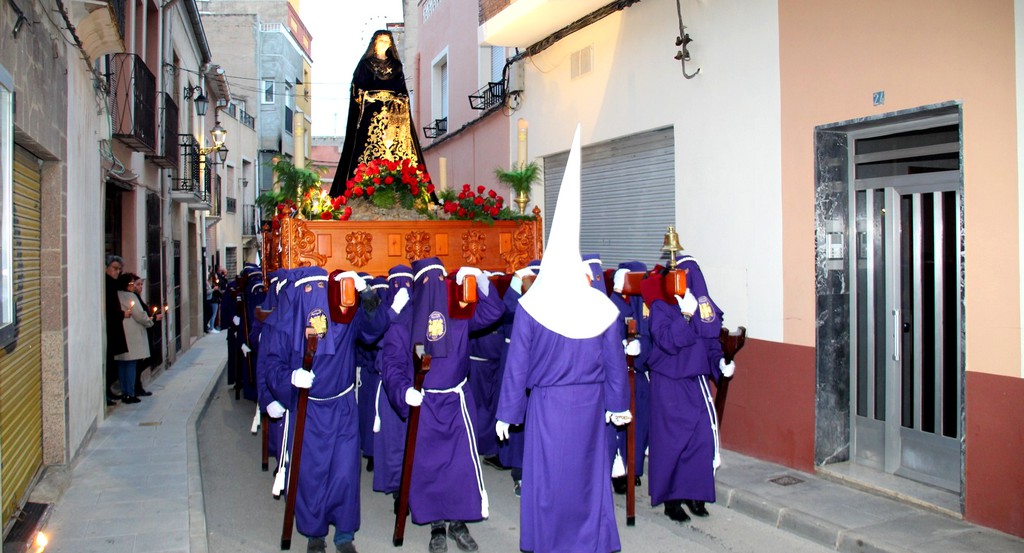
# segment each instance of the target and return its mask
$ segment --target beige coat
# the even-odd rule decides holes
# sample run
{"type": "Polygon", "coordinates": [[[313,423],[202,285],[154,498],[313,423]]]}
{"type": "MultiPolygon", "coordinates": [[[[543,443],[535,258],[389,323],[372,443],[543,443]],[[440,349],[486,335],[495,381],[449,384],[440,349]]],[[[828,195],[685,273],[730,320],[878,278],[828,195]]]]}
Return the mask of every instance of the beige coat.
{"type": "Polygon", "coordinates": [[[128,352],[116,355],[115,360],[138,360],[150,357],[150,351],[148,337],[146,329],[154,325],[154,321],[142,308],[141,303],[134,293],[126,291],[117,291],[122,310],[128,310],[133,301],[135,303],[131,308],[131,316],[123,319],[123,326],[128,348],[128,352]]]}

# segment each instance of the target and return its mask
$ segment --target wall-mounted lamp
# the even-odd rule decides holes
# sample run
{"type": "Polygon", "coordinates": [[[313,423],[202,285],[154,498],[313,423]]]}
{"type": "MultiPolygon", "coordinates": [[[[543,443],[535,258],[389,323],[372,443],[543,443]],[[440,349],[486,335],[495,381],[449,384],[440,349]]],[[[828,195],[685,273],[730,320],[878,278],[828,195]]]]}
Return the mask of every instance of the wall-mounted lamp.
{"type": "Polygon", "coordinates": [[[223,146],[227,132],[221,125],[218,120],[211,132],[213,138],[215,148],[219,148],[223,146]]]}
{"type": "Polygon", "coordinates": [[[199,85],[193,87],[187,86],[184,87],[184,96],[189,99],[193,99],[193,95],[197,95],[194,98],[194,102],[197,115],[201,117],[206,115],[209,102],[199,85]]]}
{"type": "Polygon", "coordinates": [[[700,73],[700,67],[693,74],[688,74],[685,68],[686,61],[692,61],[688,49],[688,45],[693,41],[685,30],[686,28],[683,22],[681,14],[681,8],[679,0],[676,0],[680,35],[676,37],[675,44],[677,47],[681,47],[673,58],[681,62],[683,76],[687,79],[691,79],[700,73]]]}

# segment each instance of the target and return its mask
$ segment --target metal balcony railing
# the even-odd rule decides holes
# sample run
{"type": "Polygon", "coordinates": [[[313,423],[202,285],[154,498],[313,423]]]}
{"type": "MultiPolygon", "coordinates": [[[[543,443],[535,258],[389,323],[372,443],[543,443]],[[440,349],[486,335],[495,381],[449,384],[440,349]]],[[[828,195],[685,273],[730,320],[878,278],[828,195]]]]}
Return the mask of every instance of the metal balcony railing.
{"type": "Polygon", "coordinates": [[[242,224],[242,232],[243,236],[256,236],[259,232],[261,224],[261,220],[259,208],[255,205],[251,204],[244,204],[242,214],[243,219],[242,224]]]}
{"type": "Polygon", "coordinates": [[[108,58],[109,62],[108,85],[110,92],[109,100],[113,126],[113,136],[137,151],[154,153],[156,144],[156,78],[138,55],[121,53],[112,55],[108,58]]]}
{"type": "Polygon", "coordinates": [[[125,32],[126,10],[125,4],[126,4],[125,0],[110,0],[108,4],[113,12],[115,21],[117,22],[118,30],[120,37],[124,40],[125,32]]]}
{"type": "Polygon", "coordinates": [[[423,128],[425,137],[433,139],[443,135],[447,133],[447,117],[434,120],[434,124],[423,128]]]}
{"type": "Polygon", "coordinates": [[[161,168],[169,169],[178,167],[180,159],[179,130],[179,113],[177,105],[169,94],[163,92],[163,127],[162,153],[151,157],[152,161],[161,168]]]}
{"type": "Polygon", "coordinates": [[[489,82],[488,84],[468,97],[472,109],[477,110],[485,110],[504,101],[505,97],[505,86],[504,82],[489,82]]]}
{"type": "Polygon", "coordinates": [[[180,134],[179,138],[181,169],[176,177],[172,182],[171,195],[176,199],[183,200],[187,203],[198,203],[202,201],[202,187],[200,181],[200,148],[197,139],[191,134],[180,134]]]}
{"type": "Polygon", "coordinates": [[[255,123],[255,118],[243,109],[239,110],[239,119],[242,124],[250,128],[250,129],[254,129],[255,123]]]}

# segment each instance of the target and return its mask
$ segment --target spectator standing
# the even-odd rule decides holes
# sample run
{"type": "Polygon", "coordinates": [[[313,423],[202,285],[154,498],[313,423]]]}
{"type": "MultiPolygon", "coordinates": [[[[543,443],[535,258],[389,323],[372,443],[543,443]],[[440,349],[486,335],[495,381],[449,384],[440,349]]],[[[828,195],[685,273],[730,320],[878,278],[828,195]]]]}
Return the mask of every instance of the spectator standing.
{"type": "Polygon", "coordinates": [[[127,316],[121,307],[118,295],[118,281],[124,266],[123,258],[117,255],[107,255],[105,266],[105,304],[106,346],[105,389],[107,406],[113,406],[120,397],[112,392],[113,383],[118,379],[118,368],[115,356],[128,351],[123,326],[123,321],[127,316]]]}
{"type": "Polygon", "coordinates": [[[222,280],[220,276],[217,272],[212,272],[209,284],[211,291],[210,299],[211,307],[211,315],[206,327],[206,332],[219,333],[220,331],[218,321],[219,308],[222,301],[223,295],[222,280]]]}
{"type": "Polygon", "coordinates": [[[134,291],[134,283],[138,276],[131,273],[120,276],[118,282],[121,288],[118,292],[118,299],[125,315],[122,322],[127,348],[126,352],[117,355],[119,380],[121,384],[122,394],[122,403],[129,404],[140,402],[135,392],[135,377],[137,361],[149,357],[150,351],[146,329],[154,325],[154,321],[144,309],[134,291]]]}

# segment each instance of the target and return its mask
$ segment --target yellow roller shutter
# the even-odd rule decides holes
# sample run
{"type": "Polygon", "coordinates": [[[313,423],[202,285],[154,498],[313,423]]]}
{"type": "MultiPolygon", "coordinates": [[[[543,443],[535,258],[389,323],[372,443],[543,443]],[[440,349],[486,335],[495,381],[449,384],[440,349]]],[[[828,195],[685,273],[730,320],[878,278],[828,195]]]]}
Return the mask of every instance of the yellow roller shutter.
{"type": "Polygon", "coordinates": [[[19,506],[42,463],[41,362],[41,339],[40,250],[41,228],[40,197],[41,192],[39,164],[35,157],[20,148],[16,148],[14,158],[13,215],[13,284],[17,332],[15,341],[0,351],[0,465],[2,499],[2,520],[7,521],[19,506]]]}

